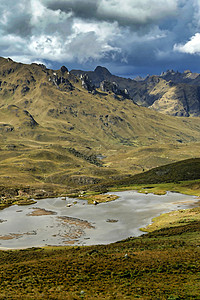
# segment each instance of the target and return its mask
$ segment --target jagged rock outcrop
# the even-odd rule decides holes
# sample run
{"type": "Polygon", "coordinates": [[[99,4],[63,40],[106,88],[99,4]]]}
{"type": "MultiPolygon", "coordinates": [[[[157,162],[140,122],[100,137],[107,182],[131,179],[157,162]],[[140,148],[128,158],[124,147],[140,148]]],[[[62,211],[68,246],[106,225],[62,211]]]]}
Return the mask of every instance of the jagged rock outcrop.
{"type": "Polygon", "coordinates": [[[75,70],[71,70],[70,73],[78,77],[79,79],[82,76],[87,74],[88,77],[92,84],[96,86],[94,87],[99,87],[101,82],[105,80],[111,81],[115,81],[112,74],[109,72],[107,68],[99,66],[98,65],[94,71],[89,71],[75,70]]]}
{"type": "Polygon", "coordinates": [[[38,125],[38,124],[33,117],[28,111],[24,110],[23,109],[23,113],[27,116],[27,121],[23,122],[25,123],[33,128],[34,127],[38,125]]]}
{"type": "Polygon", "coordinates": [[[112,92],[116,95],[122,96],[125,99],[130,99],[130,95],[127,89],[121,90],[118,85],[118,84],[114,82],[110,82],[105,80],[100,83],[100,89],[104,92],[112,92]]]}
{"type": "Polygon", "coordinates": [[[170,81],[174,83],[193,83],[191,82],[199,76],[199,74],[197,73],[193,73],[189,70],[186,70],[182,73],[181,73],[177,71],[176,72],[173,70],[167,70],[167,71],[162,73],[160,77],[168,81],[170,81]]]}
{"type": "Polygon", "coordinates": [[[88,92],[92,92],[94,95],[96,92],[96,90],[94,84],[92,84],[91,80],[90,80],[88,75],[86,74],[82,75],[81,73],[80,80],[81,78],[82,87],[88,91],[88,92]]]}
{"type": "Polygon", "coordinates": [[[59,89],[63,91],[67,90],[70,91],[74,90],[74,86],[72,84],[68,79],[64,77],[64,74],[65,72],[69,72],[68,71],[66,67],[66,71],[63,66],[61,69],[62,69],[61,71],[63,75],[63,76],[59,76],[55,71],[52,75],[52,76],[49,77],[49,82],[51,82],[59,89]]]}

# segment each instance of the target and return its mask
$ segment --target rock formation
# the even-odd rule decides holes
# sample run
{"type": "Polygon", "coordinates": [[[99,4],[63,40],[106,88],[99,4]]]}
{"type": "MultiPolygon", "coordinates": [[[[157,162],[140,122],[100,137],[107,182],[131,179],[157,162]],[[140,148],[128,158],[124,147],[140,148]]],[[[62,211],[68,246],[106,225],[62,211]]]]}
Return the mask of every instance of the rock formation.
{"type": "Polygon", "coordinates": [[[88,75],[86,74],[82,75],[81,73],[80,80],[81,78],[82,87],[86,89],[88,92],[92,92],[94,95],[96,91],[94,84],[92,84],[91,80],[90,80],[88,75]]]}
{"type": "Polygon", "coordinates": [[[104,80],[100,84],[100,89],[104,92],[112,92],[116,95],[122,96],[125,99],[130,99],[130,97],[129,93],[127,89],[123,89],[123,90],[119,88],[119,85],[117,83],[104,80]]]}

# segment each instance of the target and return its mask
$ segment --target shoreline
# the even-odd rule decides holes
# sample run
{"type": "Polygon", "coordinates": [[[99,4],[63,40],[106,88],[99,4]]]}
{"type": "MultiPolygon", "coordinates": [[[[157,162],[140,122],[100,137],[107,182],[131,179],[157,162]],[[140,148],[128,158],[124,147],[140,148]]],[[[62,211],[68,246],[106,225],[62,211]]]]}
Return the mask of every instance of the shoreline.
{"type": "MultiPolygon", "coordinates": [[[[162,216],[169,216],[169,214],[174,214],[184,210],[185,214],[186,213],[196,208],[199,208],[199,212],[200,212],[199,199],[200,198],[196,197],[192,200],[190,201],[186,200],[188,201],[174,202],[177,204],[183,204],[187,203],[188,205],[190,204],[195,207],[187,208],[181,208],[177,210],[167,210],[164,212],[154,216],[151,218],[150,222],[147,222],[144,226],[136,228],[141,231],[141,235],[148,234],[148,232],[152,232],[153,230],[151,229],[155,228],[156,231],[158,228],[157,224],[156,226],[157,219],[158,219],[162,216]],[[152,225],[155,224],[155,226],[152,225]]],[[[45,245],[32,246],[11,248],[7,247],[0,247],[0,251],[20,250],[36,248],[51,248],[64,247],[68,248],[69,247],[80,247],[100,245],[105,245],[105,243],[94,244],[86,245],[73,245],[73,243],[72,243],[68,245],[49,245],[45,244],[45,245]]],[[[131,236],[124,239],[123,238],[119,240],[114,242],[106,243],[106,245],[108,245],[116,242],[120,242],[127,239],[131,237],[132,238],[133,237],[137,238],[139,236],[131,236]]],[[[169,222],[167,223],[170,223],[170,219],[169,222]]],[[[182,216],[183,218],[183,213],[182,216]]],[[[168,227],[167,225],[166,228],[168,227]]]]}

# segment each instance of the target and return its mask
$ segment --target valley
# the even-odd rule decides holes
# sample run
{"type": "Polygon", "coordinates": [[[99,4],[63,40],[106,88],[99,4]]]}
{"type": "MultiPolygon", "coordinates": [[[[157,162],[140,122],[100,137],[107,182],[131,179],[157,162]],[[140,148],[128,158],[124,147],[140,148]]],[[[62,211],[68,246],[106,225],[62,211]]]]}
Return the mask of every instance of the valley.
{"type": "MultiPolygon", "coordinates": [[[[167,191],[196,196],[195,201],[197,205],[200,194],[200,122],[198,106],[198,74],[187,72],[181,75],[175,72],[168,72],[160,77],[155,76],[132,81],[126,79],[113,85],[117,78],[100,67],[96,71],[96,79],[79,72],[70,71],[64,66],[57,70],[52,70],[40,64],[29,65],[17,63],[10,59],[0,58],[0,207],[3,216],[8,211],[15,211],[18,216],[24,211],[25,215],[21,218],[15,216],[10,219],[14,229],[1,232],[0,242],[11,244],[16,240],[32,239],[41,229],[28,229],[32,220],[41,218],[44,223],[36,221],[36,225],[45,224],[48,235],[53,222],[57,222],[58,232],[68,243],[68,247],[35,247],[34,243],[27,249],[0,251],[0,297],[4,299],[100,299],[199,299],[199,206],[187,209],[180,203],[176,203],[177,212],[162,215],[155,219],[153,225],[141,229],[148,233],[136,238],[130,236],[135,233],[132,226],[128,235],[119,235],[124,240],[116,242],[117,238],[105,245],[75,246],[73,240],[82,236],[84,230],[95,230],[90,222],[83,220],[83,209],[77,218],[76,213],[84,203],[85,214],[95,210],[108,204],[112,208],[109,216],[108,210],[98,217],[104,224],[104,231],[115,226],[120,233],[120,223],[113,212],[119,197],[110,197],[111,202],[98,204],[109,200],[104,193],[109,192],[113,194],[123,191],[137,190],[141,199],[153,199],[152,193],[167,198],[167,191]],[[101,72],[101,81],[110,80],[113,82],[104,83],[104,90],[97,84],[101,72]],[[66,198],[69,203],[58,204],[55,197],[66,198]],[[63,212],[73,209],[74,216],[63,216],[63,212]],[[66,226],[69,230],[61,232],[59,226],[66,226]],[[27,218],[27,227],[23,222],[23,217],[27,218]],[[130,86],[130,91],[126,91],[128,81],[130,86]],[[58,216],[54,215],[57,208],[59,210],[58,216]],[[34,203],[38,199],[44,199],[39,203],[34,203]],[[187,105],[182,102],[185,98],[187,105]],[[46,204],[42,207],[43,200],[46,204]]],[[[140,211],[148,209],[149,202],[145,201],[140,211]]],[[[48,237],[44,231],[41,235],[41,244],[48,237]]],[[[152,213],[149,220],[140,224],[143,228],[156,213],[152,213]]],[[[5,228],[6,217],[0,221],[1,228],[5,228]]],[[[161,205],[161,198],[157,198],[156,209],[161,205]]],[[[50,238],[55,239],[54,228],[50,238]]],[[[137,230],[138,223],[135,216],[137,230]]]]}

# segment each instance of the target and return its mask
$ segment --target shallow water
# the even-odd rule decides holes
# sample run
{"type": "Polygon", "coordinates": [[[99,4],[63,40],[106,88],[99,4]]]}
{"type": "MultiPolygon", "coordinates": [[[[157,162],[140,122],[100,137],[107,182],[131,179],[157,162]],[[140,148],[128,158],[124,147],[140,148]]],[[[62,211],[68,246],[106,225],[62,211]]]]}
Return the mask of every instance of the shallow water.
{"type": "Polygon", "coordinates": [[[150,223],[152,218],[165,212],[193,207],[198,201],[195,197],[169,192],[165,195],[160,196],[151,194],[141,194],[134,191],[114,192],[113,194],[120,196],[117,200],[111,202],[95,205],[88,205],[86,201],[82,200],[76,200],[77,204],[67,208],[67,204],[73,203],[76,199],[67,198],[63,200],[60,198],[46,199],[37,201],[34,205],[26,206],[12,206],[0,211],[0,227],[0,248],[23,248],[36,246],[55,245],[83,245],[106,244],[124,239],[131,236],[138,236],[144,234],[138,229],[150,223]]]}

